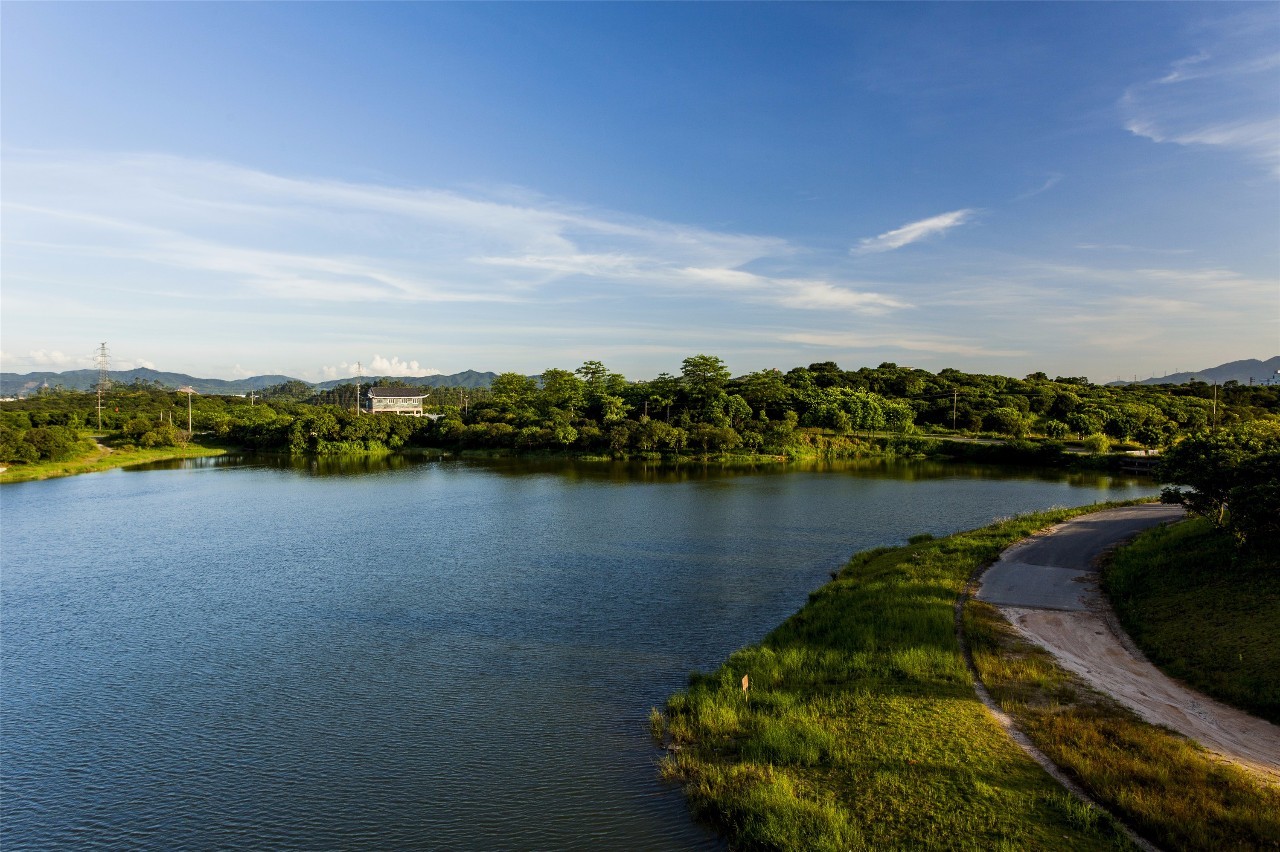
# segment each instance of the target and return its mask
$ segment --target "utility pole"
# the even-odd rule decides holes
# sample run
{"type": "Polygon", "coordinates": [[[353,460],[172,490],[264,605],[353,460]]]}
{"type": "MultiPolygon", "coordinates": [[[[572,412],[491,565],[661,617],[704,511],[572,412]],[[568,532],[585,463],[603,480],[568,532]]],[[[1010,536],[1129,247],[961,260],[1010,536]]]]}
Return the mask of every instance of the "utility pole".
{"type": "Polygon", "coordinates": [[[1213,412],[1213,427],[1217,429],[1217,412],[1218,390],[1218,386],[1216,381],[1214,385],[1213,412]]]}
{"type": "Polygon", "coordinates": [[[109,373],[109,355],[106,342],[101,342],[96,359],[99,372],[97,387],[97,399],[98,429],[102,432],[102,394],[110,385],[109,373]]]}
{"type": "Polygon", "coordinates": [[[953,387],[953,433],[956,429],[957,410],[958,396],[958,389],[953,387]]]}
{"type": "Polygon", "coordinates": [[[189,385],[178,389],[179,392],[188,394],[188,434],[189,438],[193,436],[192,423],[192,395],[197,392],[189,385]]]}

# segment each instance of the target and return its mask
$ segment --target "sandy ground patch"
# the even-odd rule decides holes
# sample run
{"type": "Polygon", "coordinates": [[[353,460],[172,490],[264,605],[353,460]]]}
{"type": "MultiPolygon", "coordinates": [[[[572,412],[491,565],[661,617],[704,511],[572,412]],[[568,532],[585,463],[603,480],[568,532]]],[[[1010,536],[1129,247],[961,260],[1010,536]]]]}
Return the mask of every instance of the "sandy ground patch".
{"type": "MultiPolygon", "coordinates": [[[[1207,749],[1274,784],[1280,785],[1280,727],[1211,699],[1170,679],[1136,652],[1127,636],[1118,636],[1109,613],[1094,611],[1061,611],[1000,606],[1001,613],[1029,640],[1049,650],[1063,667],[1081,676],[1088,684],[1112,696],[1150,722],[1165,726],[1200,743],[1207,749]]],[[[1099,597],[1090,596],[1096,608],[1108,607],[1099,597]]]]}

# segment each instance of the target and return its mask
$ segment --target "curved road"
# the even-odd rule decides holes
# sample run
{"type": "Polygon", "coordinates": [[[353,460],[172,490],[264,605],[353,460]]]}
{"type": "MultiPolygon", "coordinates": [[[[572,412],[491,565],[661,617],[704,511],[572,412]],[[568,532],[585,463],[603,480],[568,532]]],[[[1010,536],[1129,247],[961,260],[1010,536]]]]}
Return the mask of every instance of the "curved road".
{"type": "Polygon", "coordinates": [[[1102,553],[1147,528],[1181,518],[1181,507],[1146,504],[1103,511],[1075,518],[1008,548],[983,576],[977,598],[994,605],[1025,637],[1050,651],[1059,663],[1151,722],[1171,728],[1272,783],[1280,784],[1280,727],[1220,703],[1171,680],[1149,663],[1120,629],[1099,587],[1095,563],[1102,553]]]}

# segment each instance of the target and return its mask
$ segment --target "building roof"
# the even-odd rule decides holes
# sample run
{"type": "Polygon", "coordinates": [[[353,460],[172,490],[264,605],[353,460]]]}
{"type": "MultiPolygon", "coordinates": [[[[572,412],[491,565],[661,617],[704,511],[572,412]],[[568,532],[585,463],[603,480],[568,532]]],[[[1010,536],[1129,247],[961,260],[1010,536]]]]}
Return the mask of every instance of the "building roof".
{"type": "Polygon", "coordinates": [[[373,386],[367,389],[366,394],[369,398],[412,399],[422,400],[428,394],[418,388],[390,387],[373,386]]]}

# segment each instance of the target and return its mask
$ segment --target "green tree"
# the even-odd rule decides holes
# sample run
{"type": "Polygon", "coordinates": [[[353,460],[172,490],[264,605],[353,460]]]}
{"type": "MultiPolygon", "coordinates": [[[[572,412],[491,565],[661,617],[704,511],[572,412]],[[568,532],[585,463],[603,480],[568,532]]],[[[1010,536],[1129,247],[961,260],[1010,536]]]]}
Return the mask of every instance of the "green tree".
{"type": "Polygon", "coordinates": [[[740,395],[755,411],[764,411],[770,416],[780,416],[792,400],[792,391],[784,379],[783,374],[774,368],[749,374],[741,379],[739,386],[740,395]]]}
{"type": "Polygon", "coordinates": [[[1208,518],[1221,528],[1231,531],[1239,543],[1275,547],[1280,534],[1280,421],[1251,421],[1231,428],[1202,432],[1187,438],[1166,451],[1160,466],[1160,479],[1173,485],[1162,492],[1162,502],[1183,504],[1189,512],[1208,518]],[[1190,491],[1176,486],[1190,486],[1190,491]]]}
{"type": "Polygon", "coordinates": [[[1020,438],[1025,436],[1029,425],[1027,417],[1024,413],[1013,407],[999,407],[988,413],[984,418],[984,426],[987,430],[1011,437],[1020,438]]]}
{"type": "Polygon", "coordinates": [[[567,412],[571,417],[576,415],[586,403],[586,387],[580,376],[566,370],[558,369],[547,369],[541,375],[541,400],[544,413],[552,409],[557,409],[567,412]]]}
{"type": "Polygon", "coordinates": [[[683,359],[681,381],[693,407],[700,411],[719,399],[724,392],[724,387],[730,378],[730,372],[721,359],[715,356],[700,354],[683,359]]]}

